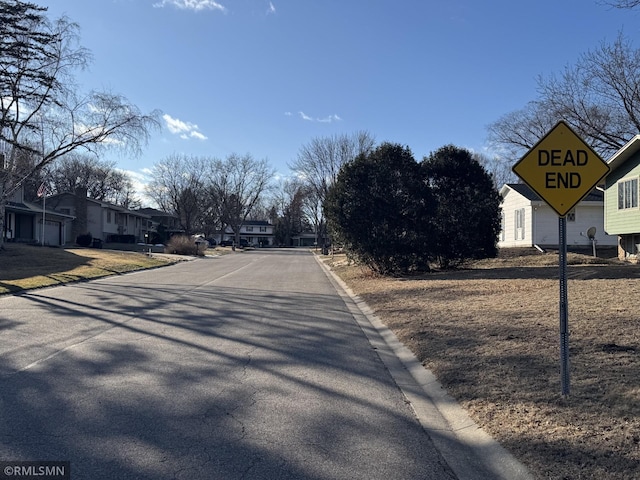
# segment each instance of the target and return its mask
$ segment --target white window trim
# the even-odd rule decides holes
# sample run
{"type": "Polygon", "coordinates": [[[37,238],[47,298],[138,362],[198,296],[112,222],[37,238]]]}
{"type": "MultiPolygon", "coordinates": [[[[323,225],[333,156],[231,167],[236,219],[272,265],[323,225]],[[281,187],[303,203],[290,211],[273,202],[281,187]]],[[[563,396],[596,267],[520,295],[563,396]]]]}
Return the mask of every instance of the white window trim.
{"type": "MultiPolygon", "coordinates": [[[[621,179],[617,182],[616,195],[616,203],[618,211],[624,211],[637,210],[640,205],[640,182],[639,177],[636,176],[632,177],[628,177],[621,179]],[[620,200],[619,194],[621,185],[632,181],[636,181],[636,190],[635,195],[636,205],[629,207],[620,207],[619,199],[620,200]]],[[[623,196],[623,205],[624,203],[625,198],[623,196]]]]}
{"type": "Polygon", "coordinates": [[[514,233],[515,240],[525,240],[525,208],[515,209],[514,228],[515,226],[514,233]]]}

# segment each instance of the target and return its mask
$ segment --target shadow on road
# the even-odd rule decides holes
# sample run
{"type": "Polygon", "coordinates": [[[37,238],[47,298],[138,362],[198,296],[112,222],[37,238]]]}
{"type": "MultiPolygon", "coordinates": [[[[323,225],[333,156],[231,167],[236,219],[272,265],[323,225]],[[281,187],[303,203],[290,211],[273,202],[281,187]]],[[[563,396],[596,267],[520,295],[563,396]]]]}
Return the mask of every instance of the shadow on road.
{"type": "Polygon", "coordinates": [[[20,365],[10,352],[4,355],[0,386],[0,458],[71,460],[72,478],[90,479],[205,479],[291,479],[358,478],[375,465],[382,478],[425,478],[430,475],[421,462],[394,463],[394,438],[398,431],[413,432],[414,445],[403,446],[412,459],[424,455],[424,434],[411,414],[390,411],[389,404],[360,392],[396,389],[389,376],[380,376],[381,362],[353,321],[349,321],[345,305],[334,296],[268,292],[253,288],[237,288],[208,285],[154,285],[154,296],[143,286],[120,285],[116,280],[74,286],[85,291],[88,304],[48,296],[47,291],[32,293],[23,298],[31,304],[63,319],[88,318],[91,322],[81,340],[29,365],[20,365]],[[370,456],[356,450],[364,448],[353,439],[366,439],[370,453],[389,455],[389,462],[372,462],[370,456]],[[375,423],[364,412],[374,410],[375,423]],[[341,379],[336,383],[326,381],[331,377],[341,379]]]}

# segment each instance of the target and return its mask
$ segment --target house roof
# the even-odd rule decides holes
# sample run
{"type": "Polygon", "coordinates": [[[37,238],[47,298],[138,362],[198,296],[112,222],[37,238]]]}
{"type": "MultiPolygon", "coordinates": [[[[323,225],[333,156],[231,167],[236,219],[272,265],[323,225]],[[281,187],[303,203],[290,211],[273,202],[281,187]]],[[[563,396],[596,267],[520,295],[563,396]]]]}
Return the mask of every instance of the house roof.
{"type": "MultiPolygon", "coordinates": [[[[504,197],[509,189],[518,193],[527,199],[533,202],[540,202],[544,200],[527,185],[523,183],[510,183],[504,185],[500,191],[500,195],[504,197]]],[[[582,202],[604,202],[604,193],[600,190],[594,189],[586,195],[582,200],[582,202]]]]}
{"type": "MultiPolygon", "coordinates": [[[[104,201],[94,199],[90,197],[86,197],[86,201],[89,203],[92,203],[101,207],[102,208],[107,208],[124,213],[128,215],[137,216],[143,218],[150,218],[150,215],[148,215],[139,211],[127,209],[126,207],[121,206],[117,205],[104,201]]],[[[65,192],[66,193],[54,194],[47,198],[49,201],[64,197],[77,197],[79,196],[73,193],[65,192]]]]}
{"type": "Polygon", "coordinates": [[[266,221],[256,220],[248,220],[243,223],[244,227],[248,225],[253,226],[272,226],[271,222],[266,221]]]}
{"type": "MultiPolygon", "coordinates": [[[[12,211],[28,213],[33,214],[42,214],[42,207],[38,206],[26,201],[21,202],[7,201],[6,206],[7,210],[12,211]]],[[[47,216],[54,217],[69,219],[74,219],[75,217],[66,214],[51,210],[45,208],[45,213],[47,216]]]]}
{"type": "Polygon", "coordinates": [[[140,208],[136,210],[139,212],[147,215],[160,217],[161,216],[166,217],[179,218],[179,216],[173,213],[169,213],[158,209],[147,207],[143,208],[140,208]]]}
{"type": "Polygon", "coordinates": [[[632,156],[640,150],[640,135],[636,135],[619,150],[614,154],[610,158],[607,162],[612,172],[613,171],[625,162],[632,156]]]}
{"type": "Polygon", "coordinates": [[[509,190],[513,190],[526,198],[531,201],[543,201],[532,189],[525,184],[519,183],[510,183],[504,185],[500,191],[501,196],[504,197],[509,190]]]}

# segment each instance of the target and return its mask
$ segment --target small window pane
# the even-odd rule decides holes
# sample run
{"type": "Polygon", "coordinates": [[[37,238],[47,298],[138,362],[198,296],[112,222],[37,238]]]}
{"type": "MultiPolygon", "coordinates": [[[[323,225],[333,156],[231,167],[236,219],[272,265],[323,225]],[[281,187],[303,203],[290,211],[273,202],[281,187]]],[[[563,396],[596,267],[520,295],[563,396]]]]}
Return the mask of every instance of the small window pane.
{"type": "Polygon", "coordinates": [[[618,187],[618,209],[623,209],[624,207],[624,184],[619,182],[618,187]]]}

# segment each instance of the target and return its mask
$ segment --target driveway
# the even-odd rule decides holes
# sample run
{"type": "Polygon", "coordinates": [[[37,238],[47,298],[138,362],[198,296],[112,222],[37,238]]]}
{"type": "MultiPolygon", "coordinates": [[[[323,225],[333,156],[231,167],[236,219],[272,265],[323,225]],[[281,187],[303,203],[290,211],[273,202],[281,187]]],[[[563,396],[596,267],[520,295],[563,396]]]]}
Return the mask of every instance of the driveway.
{"type": "Polygon", "coordinates": [[[0,460],[70,460],[73,480],[88,479],[433,479],[456,478],[431,441],[344,300],[310,253],[300,250],[259,250],[176,264],[163,268],[0,298],[0,460]]]}

